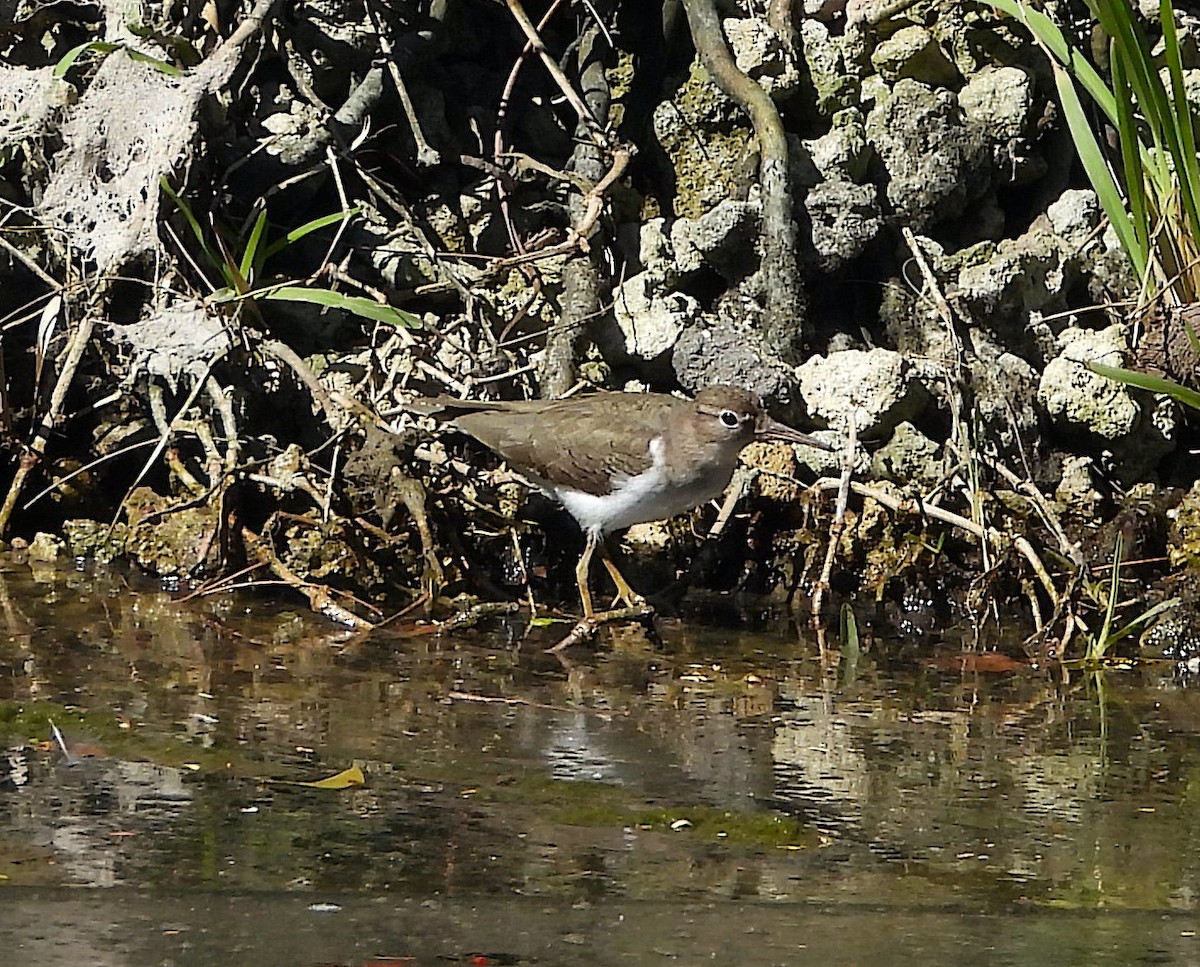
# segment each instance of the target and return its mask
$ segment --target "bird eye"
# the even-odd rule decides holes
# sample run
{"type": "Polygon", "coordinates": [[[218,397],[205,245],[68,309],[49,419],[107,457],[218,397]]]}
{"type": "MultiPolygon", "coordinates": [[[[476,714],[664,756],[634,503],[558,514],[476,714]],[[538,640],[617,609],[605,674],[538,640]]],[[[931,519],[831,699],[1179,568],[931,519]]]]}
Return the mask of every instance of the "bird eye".
{"type": "Polygon", "coordinates": [[[738,414],[732,410],[727,409],[721,411],[719,415],[719,419],[724,426],[730,428],[737,428],[740,424],[740,420],[738,414]]]}

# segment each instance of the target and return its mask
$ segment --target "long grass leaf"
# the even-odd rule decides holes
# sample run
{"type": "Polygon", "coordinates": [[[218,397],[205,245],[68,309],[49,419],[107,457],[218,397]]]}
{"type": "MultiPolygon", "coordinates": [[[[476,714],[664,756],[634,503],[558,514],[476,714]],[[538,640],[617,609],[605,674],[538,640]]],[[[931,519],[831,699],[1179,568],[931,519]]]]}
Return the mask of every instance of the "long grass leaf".
{"type": "Polygon", "coordinates": [[[1116,120],[1116,104],[1111,90],[1093,66],[1068,41],[1058,26],[1045,14],[1031,7],[1023,0],[990,0],[991,4],[1026,25],[1034,36],[1055,60],[1073,75],[1113,124],[1116,120]]]}
{"type": "Polygon", "coordinates": [[[1131,101],[1127,95],[1128,85],[1123,57],[1114,49],[1111,58],[1113,88],[1117,105],[1117,120],[1116,125],[1122,160],[1122,172],[1129,215],[1141,249],[1149,253],[1153,226],[1145,194],[1144,169],[1140,164],[1140,144],[1131,101]]]}
{"type": "Polygon", "coordinates": [[[257,259],[258,250],[262,240],[267,221],[267,215],[265,207],[257,216],[244,250],[239,265],[240,275],[250,283],[257,277],[256,269],[260,264],[257,259]]]}
{"type": "Polygon", "coordinates": [[[1110,643],[1118,642],[1126,637],[1139,627],[1148,623],[1162,614],[1180,604],[1182,599],[1177,597],[1160,602],[1138,616],[1121,628],[1109,634],[1110,643]]]}
{"type": "Polygon", "coordinates": [[[97,41],[90,41],[78,45],[70,49],[56,64],[52,72],[52,78],[57,79],[62,79],[70,68],[83,53],[93,50],[107,54],[120,49],[121,45],[116,43],[97,41]]]}
{"type": "Polygon", "coordinates": [[[167,76],[174,77],[184,77],[185,71],[161,59],[131,48],[126,48],[126,52],[131,59],[137,62],[142,63],[167,76]]]}
{"type": "Polygon", "coordinates": [[[1193,124],[1195,112],[1188,99],[1183,76],[1182,55],[1174,19],[1174,10],[1170,0],[1161,0],[1160,13],[1163,30],[1163,44],[1171,86],[1174,125],[1179,135],[1179,156],[1175,159],[1180,178],[1184,209],[1187,213],[1192,237],[1200,237],[1200,163],[1198,159],[1193,124]]]}
{"type": "Polygon", "coordinates": [[[1100,631],[1089,640],[1086,655],[1087,660],[1096,661],[1101,660],[1112,642],[1110,638],[1110,629],[1119,599],[1120,589],[1120,575],[1123,558],[1123,537],[1119,532],[1115,538],[1113,555],[1106,595],[1103,605],[1103,621],[1100,631]]]}
{"type": "Polygon", "coordinates": [[[1071,79],[1061,65],[1053,63],[1054,74],[1065,116],[1080,159],[1123,249],[1129,257],[1139,278],[1144,277],[1147,263],[1147,251],[1140,243],[1125,206],[1125,202],[1104,159],[1103,153],[1091,129],[1071,79]]]}
{"type": "Polygon", "coordinates": [[[1091,0],[1090,4],[1102,26],[1111,39],[1113,61],[1119,61],[1126,78],[1126,87],[1118,96],[1118,103],[1129,100],[1132,92],[1132,105],[1139,109],[1143,122],[1140,139],[1146,175],[1153,184],[1160,202],[1172,193],[1175,177],[1169,159],[1175,155],[1178,136],[1174,130],[1173,111],[1152,56],[1150,42],[1141,23],[1125,0],[1091,0]]]}
{"type": "Polygon", "coordinates": [[[361,206],[355,206],[351,208],[313,219],[294,229],[267,247],[264,252],[263,257],[264,262],[272,256],[317,230],[350,218],[362,211],[361,206]]]}
{"type": "Polygon", "coordinates": [[[1193,409],[1200,410],[1200,393],[1173,381],[1149,374],[1089,361],[1085,365],[1091,371],[1126,385],[1133,386],[1153,393],[1164,394],[1193,409]]]}
{"type": "Polygon", "coordinates": [[[205,233],[186,201],[174,191],[166,177],[162,176],[160,180],[160,188],[175,205],[181,213],[209,262],[224,274],[223,261],[210,246],[207,241],[205,233]]]}
{"type": "Polygon", "coordinates": [[[1153,58],[1151,44],[1140,19],[1136,15],[1127,0],[1089,0],[1089,4],[1101,25],[1126,63],[1132,91],[1147,123],[1156,146],[1167,146],[1166,138],[1170,136],[1170,106],[1153,58]]]}
{"type": "Polygon", "coordinates": [[[420,318],[412,314],[364,297],[348,296],[340,292],[323,288],[291,286],[283,286],[250,294],[259,298],[307,303],[340,310],[369,319],[388,323],[405,328],[420,328],[422,324],[420,318]]]}

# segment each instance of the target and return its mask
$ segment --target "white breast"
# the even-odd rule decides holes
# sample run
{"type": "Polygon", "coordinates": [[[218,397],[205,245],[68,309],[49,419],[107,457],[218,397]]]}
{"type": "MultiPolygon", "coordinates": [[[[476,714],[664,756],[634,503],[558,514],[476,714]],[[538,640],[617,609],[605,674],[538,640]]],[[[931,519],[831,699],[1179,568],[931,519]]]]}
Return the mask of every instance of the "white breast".
{"type": "Polygon", "coordinates": [[[638,523],[661,520],[691,509],[720,494],[728,483],[728,476],[714,481],[669,479],[664,468],[664,448],[662,436],[651,441],[649,450],[652,460],[651,467],[639,475],[614,478],[612,491],[605,495],[595,495],[565,489],[557,485],[543,485],[572,515],[583,529],[607,533],[638,523]]]}

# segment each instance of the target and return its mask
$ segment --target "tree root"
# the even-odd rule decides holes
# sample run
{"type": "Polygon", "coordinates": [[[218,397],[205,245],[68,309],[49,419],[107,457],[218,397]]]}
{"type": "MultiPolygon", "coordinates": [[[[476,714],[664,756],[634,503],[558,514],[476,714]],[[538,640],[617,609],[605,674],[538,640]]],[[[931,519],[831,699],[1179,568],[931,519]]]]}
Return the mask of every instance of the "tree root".
{"type": "Polygon", "coordinates": [[[803,287],[796,257],[798,230],[794,215],[787,136],[779,112],[767,91],[738,68],[727,46],[714,0],[683,0],[696,50],[705,68],[719,88],[748,114],[760,149],[759,181],[762,191],[762,272],[765,285],[764,335],[769,345],[785,359],[794,357],[806,308],[803,287]]]}

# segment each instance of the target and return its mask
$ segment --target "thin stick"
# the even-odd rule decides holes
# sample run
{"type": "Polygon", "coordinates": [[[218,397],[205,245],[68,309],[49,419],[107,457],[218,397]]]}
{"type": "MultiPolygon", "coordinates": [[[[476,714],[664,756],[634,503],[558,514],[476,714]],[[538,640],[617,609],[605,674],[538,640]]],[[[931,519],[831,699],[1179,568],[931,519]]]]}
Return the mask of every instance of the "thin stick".
{"type": "Polygon", "coordinates": [[[820,618],[825,594],[828,589],[838,545],[845,528],[845,520],[857,446],[857,423],[853,407],[847,413],[847,434],[845,446],[842,453],[842,471],[839,481],[835,513],[830,529],[825,558],[821,573],[814,587],[812,596],[810,621],[817,638],[820,659],[824,664],[830,657],[825,640],[825,626],[820,618]]]}
{"type": "Polygon", "coordinates": [[[568,102],[576,112],[578,118],[587,128],[595,144],[602,149],[609,148],[609,141],[602,127],[580,95],[573,89],[568,79],[546,48],[536,28],[525,11],[520,0],[506,0],[507,6],[541,60],[546,69],[560,89],[568,102]]]}
{"type": "Polygon", "coordinates": [[[5,500],[0,509],[0,535],[7,533],[12,514],[29,475],[42,460],[50,435],[61,416],[67,393],[89,344],[94,330],[94,321],[90,314],[86,314],[72,335],[64,354],[64,362],[51,395],[49,407],[30,446],[22,456],[5,500]]]}

